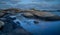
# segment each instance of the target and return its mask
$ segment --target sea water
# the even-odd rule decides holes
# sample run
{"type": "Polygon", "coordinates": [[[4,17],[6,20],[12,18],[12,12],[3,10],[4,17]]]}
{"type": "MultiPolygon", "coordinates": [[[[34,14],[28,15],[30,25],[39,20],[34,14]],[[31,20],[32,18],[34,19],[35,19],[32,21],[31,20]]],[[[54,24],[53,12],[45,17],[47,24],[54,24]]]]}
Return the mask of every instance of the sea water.
{"type": "MultiPolygon", "coordinates": [[[[17,22],[17,20],[23,28],[29,32],[33,33],[34,35],[59,35],[59,30],[60,30],[60,21],[42,21],[42,20],[39,20],[39,23],[38,24],[34,24],[35,19],[28,19],[24,17],[21,14],[18,14],[15,16],[18,19],[14,20],[14,22],[17,22]]],[[[56,14],[55,12],[54,14],[56,14]]],[[[13,17],[12,15],[11,17],[13,17]]],[[[57,14],[57,15],[59,15],[57,14]]],[[[58,13],[58,12],[57,12],[58,13]]]]}

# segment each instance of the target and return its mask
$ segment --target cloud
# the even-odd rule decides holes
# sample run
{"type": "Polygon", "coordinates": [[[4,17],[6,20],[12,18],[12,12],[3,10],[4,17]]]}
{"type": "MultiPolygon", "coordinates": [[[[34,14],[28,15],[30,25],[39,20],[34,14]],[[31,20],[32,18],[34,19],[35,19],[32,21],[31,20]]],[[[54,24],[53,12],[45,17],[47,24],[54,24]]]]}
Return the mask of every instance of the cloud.
{"type": "Polygon", "coordinates": [[[23,5],[28,5],[26,7],[29,6],[29,5],[29,4],[34,4],[32,5],[30,5],[31,6],[33,7],[35,4],[37,6],[41,6],[47,8],[45,7],[56,8],[54,9],[58,8],[56,9],[60,8],[59,5],[60,7],[60,5],[57,4],[59,4],[58,0],[50,0],[48,1],[50,2],[46,2],[49,0],[9,0],[2,1],[0,0],[0,4],[1,6],[4,5],[10,7],[18,7],[18,5],[22,6],[23,5]],[[33,1],[35,2],[32,2],[33,1]],[[52,1],[54,2],[51,2],[52,1]]]}
{"type": "Polygon", "coordinates": [[[8,2],[2,1],[1,0],[0,4],[6,4],[8,2]]]}

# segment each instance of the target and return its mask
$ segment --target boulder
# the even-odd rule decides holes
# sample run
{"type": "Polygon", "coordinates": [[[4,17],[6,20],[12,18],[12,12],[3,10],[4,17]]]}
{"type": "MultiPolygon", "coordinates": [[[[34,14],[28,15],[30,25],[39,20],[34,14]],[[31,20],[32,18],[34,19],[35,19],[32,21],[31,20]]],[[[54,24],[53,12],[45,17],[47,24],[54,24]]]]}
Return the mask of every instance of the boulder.
{"type": "Polygon", "coordinates": [[[0,12],[0,17],[4,15],[5,14],[0,12]]]}
{"type": "Polygon", "coordinates": [[[0,30],[0,35],[33,35],[31,33],[27,31],[22,27],[20,25],[16,25],[20,23],[18,22],[16,23],[12,20],[15,20],[15,18],[12,18],[8,16],[9,17],[5,16],[7,17],[1,17],[3,18],[7,18],[3,20],[4,19],[0,19],[3,21],[0,21],[0,26],[1,28],[3,26],[2,30],[0,27],[0,30]]]}
{"type": "Polygon", "coordinates": [[[34,18],[34,15],[32,13],[26,12],[21,15],[27,18],[34,18]]]}
{"type": "Polygon", "coordinates": [[[4,22],[2,21],[0,21],[0,29],[1,29],[3,25],[4,27],[4,22]]]}

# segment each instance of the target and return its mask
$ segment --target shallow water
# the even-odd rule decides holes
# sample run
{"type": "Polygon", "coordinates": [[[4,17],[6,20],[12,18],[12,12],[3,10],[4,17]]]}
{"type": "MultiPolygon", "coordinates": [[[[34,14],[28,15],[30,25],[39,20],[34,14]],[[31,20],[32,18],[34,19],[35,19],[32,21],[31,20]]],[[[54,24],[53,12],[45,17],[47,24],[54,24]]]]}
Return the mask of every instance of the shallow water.
{"type": "Polygon", "coordinates": [[[28,19],[22,16],[20,15],[22,14],[19,14],[15,16],[10,16],[12,17],[16,17],[17,19],[13,21],[16,22],[18,21],[24,29],[34,34],[35,35],[57,35],[58,34],[59,35],[60,23],[60,21],[42,21],[40,20],[38,24],[35,24],[34,21],[36,20],[32,19],[28,19]]]}

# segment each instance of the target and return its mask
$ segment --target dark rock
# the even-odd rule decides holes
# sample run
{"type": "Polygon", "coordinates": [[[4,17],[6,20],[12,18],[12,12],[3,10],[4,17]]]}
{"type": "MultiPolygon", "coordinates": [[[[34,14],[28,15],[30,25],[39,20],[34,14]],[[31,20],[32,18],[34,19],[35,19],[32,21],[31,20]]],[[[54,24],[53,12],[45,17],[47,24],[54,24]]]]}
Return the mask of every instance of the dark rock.
{"type": "Polygon", "coordinates": [[[18,28],[14,30],[13,33],[15,35],[33,35],[29,32],[28,32],[22,28],[18,28]]]}
{"type": "Polygon", "coordinates": [[[0,21],[0,30],[3,28],[4,24],[4,22],[2,21],[0,21]]]}
{"type": "Polygon", "coordinates": [[[14,18],[12,18],[8,16],[9,17],[6,16],[2,18],[7,18],[3,20],[2,19],[0,20],[4,21],[4,25],[0,30],[0,32],[1,30],[0,35],[33,35],[31,33],[27,31],[23,28],[20,26],[16,24],[18,23],[19,25],[19,22],[16,23],[12,21],[16,19],[14,18]]]}
{"type": "Polygon", "coordinates": [[[30,19],[37,19],[45,21],[60,21],[60,16],[54,15],[49,16],[37,15],[35,14],[29,15],[25,13],[26,14],[22,14],[22,16],[23,16],[30,19]]]}
{"type": "Polygon", "coordinates": [[[0,28],[0,32],[2,30],[4,26],[1,26],[0,28]]]}
{"type": "Polygon", "coordinates": [[[5,14],[0,12],[0,17],[4,15],[5,14]]]}
{"type": "Polygon", "coordinates": [[[34,21],[34,24],[39,24],[39,21],[35,20],[37,21],[34,21]]]}
{"type": "MultiPolygon", "coordinates": [[[[26,17],[26,18],[36,18],[34,15],[36,15],[37,17],[40,17],[38,19],[45,20],[45,21],[57,21],[57,20],[60,20],[60,16],[58,16],[56,17],[56,15],[50,12],[47,12],[44,10],[45,12],[35,11],[35,10],[19,10],[19,9],[14,9],[15,8],[5,9],[5,10],[2,10],[2,12],[6,12],[6,13],[9,13],[12,14],[18,11],[21,13],[21,12],[25,14],[22,14],[24,17],[26,17]],[[10,11],[8,12],[8,11],[10,11]],[[11,13],[10,12],[11,12],[11,13]]],[[[2,15],[4,16],[5,15],[6,15],[6,14],[3,15],[3,13],[1,13],[1,17],[2,15]]],[[[57,10],[57,11],[60,11],[60,10],[57,10]]],[[[7,17],[8,17],[8,16],[7,17]]]]}
{"type": "Polygon", "coordinates": [[[35,15],[36,18],[41,20],[48,21],[60,21],[60,16],[56,16],[44,17],[39,16],[35,15]]]}

